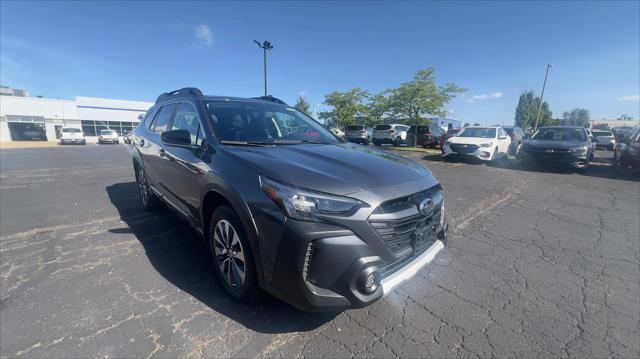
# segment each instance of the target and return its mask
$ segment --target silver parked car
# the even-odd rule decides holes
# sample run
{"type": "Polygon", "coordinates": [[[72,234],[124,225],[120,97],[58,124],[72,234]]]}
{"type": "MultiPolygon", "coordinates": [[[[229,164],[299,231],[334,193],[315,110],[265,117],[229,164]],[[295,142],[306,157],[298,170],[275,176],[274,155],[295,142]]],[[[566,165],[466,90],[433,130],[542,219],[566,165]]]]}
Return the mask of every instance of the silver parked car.
{"type": "Polygon", "coordinates": [[[406,125],[398,124],[386,124],[384,125],[379,125],[375,126],[373,130],[372,141],[375,146],[379,146],[382,144],[392,144],[395,146],[399,146],[402,144],[406,143],[407,133],[410,127],[406,125]]]}

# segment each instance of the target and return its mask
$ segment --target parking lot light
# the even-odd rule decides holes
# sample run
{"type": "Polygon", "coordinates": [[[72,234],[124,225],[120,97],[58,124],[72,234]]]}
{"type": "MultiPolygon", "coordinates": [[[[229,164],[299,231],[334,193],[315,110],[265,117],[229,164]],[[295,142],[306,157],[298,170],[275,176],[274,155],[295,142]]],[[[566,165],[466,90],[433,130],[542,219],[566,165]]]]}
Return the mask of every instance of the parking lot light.
{"type": "Polygon", "coordinates": [[[549,69],[554,66],[552,64],[548,64],[547,66],[544,80],[541,94],[539,107],[536,118],[534,127],[534,131],[537,129],[542,106],[543,102],[543,98],[547,80],[549,69]]]}

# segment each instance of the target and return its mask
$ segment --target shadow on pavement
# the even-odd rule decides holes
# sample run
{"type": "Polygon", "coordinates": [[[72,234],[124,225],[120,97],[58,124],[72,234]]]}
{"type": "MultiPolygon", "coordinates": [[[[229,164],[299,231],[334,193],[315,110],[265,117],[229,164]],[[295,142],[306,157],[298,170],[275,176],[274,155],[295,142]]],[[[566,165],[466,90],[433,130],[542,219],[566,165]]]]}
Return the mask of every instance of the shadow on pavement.
{"type": "Polygon", "coordinates": [[[235,301],[228,297],[216,279],[212,262],[204,243],[196,232],[183,220],[166,208],[152,212],[147,212],[141,207],[136,182],[128,182],[115,184],[107,187],[106,191],[112,203],[117,209],[122,220],[127,224],[128,228],[113,228],[109,232],[119,234],[132,233],[143,246],[149,261],[158,272],[171,283],[216,311],[252,330],[263,333],[281,333],[312,330],[333,319],[338,313],[309,313],[301,311],[273,297],[266,295],[256,303],[248,305],[235,301]]]}

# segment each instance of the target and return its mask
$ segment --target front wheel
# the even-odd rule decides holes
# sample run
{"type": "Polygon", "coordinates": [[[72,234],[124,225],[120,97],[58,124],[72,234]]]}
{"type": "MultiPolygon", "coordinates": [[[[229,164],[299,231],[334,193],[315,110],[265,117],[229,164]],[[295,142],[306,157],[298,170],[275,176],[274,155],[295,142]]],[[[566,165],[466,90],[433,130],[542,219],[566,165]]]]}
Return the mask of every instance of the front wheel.
{"type": "Polygon", "coordinates": [[[259,297],[260,291],[257,280],[256,270],[251,252],[251,248],[246,233],[237,216],[229,207],[221,206],[215,210],[210,221],[209,230],[209,246],[216,273],[227,294],[233,298],[245,302],[251,302],[259,297]]]}

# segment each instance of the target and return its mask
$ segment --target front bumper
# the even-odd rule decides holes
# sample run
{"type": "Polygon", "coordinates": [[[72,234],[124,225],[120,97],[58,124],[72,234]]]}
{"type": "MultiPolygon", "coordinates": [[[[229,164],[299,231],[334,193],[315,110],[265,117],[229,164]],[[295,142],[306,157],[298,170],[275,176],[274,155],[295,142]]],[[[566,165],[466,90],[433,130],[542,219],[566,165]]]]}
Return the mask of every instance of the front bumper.
{"type": "Polygon", "coordinates": [[[360,238],[355,232],[336,225],[298,221],[287,218],[281,218],[280,214],[272,213],[255,218],[257,227],[265,229],[259,240],[262,257],[273,255],[275,259],[272,267],[263,260],[265,279],[263,287],[267,291],[300,309],[307,311],[337,311],[350,308],[359,308],[367,306],[387,295],[395,288],[410,279],[422,268],[433,260],[447,242],[448,223],[446,215],[443,225],[437,228],[434,241],[400,260],[388,263],[388,255],[381,250],[377,238],[360,238]],[[374,290],[368,290],[363,286],[370,274],[375,277],[376,285],[374,290]],[[271,249],[274,242],[278,242],[276,250],[271,249]],[[393,266],[393,270],[387,270],[393,266]]]}
{"type": "Polygon", "coordinates": [[[87,141],[84,139],[61,139],[58,141],[62,144],[83,144],[87,141]]]}
{"type": "Polygon", "coordinates": [[[565,164],[577,168],[583,168],[590,160],[590,153],[588,152],[583,153],[569,152],[560,152],[562,153],[555,152],[551,153],[538,151],[534,152],[524,150],[520,150],[517,154],[517,160],[536,162],[539,163],[547,163],[559,165],[565,164]]]}
{"type": "Polygon", "coordinates": [[[487,161],[491,160],[491,157],[493,149],[492,147],[480,147],[473,145],[468,146],[474,146],[478,148],[473,151],[469,152],[458,152],[453,150],[450,145],[445,143],[445,144],[442,148],[442,156],[445,157],[450,156],[454,157],[467,158],[471,158],[483,161],[487,161]]]}
{"type": "Polygon", "coordinates": [[[101,143],[118,143],[119,141],[119,139],[107,138],[100,138],[97,140],[101,143]]]}

